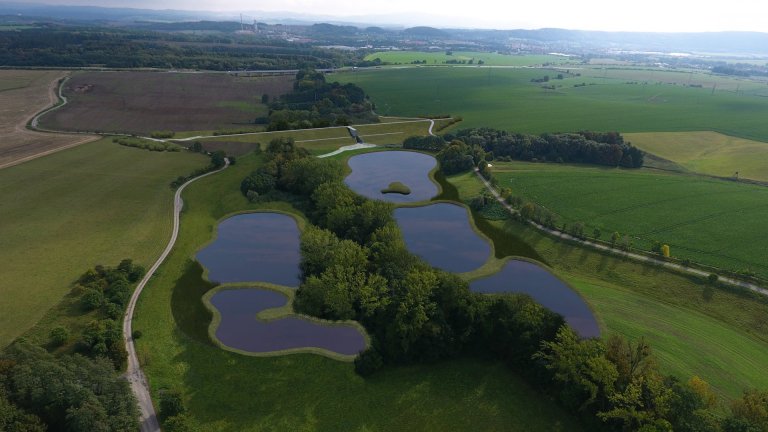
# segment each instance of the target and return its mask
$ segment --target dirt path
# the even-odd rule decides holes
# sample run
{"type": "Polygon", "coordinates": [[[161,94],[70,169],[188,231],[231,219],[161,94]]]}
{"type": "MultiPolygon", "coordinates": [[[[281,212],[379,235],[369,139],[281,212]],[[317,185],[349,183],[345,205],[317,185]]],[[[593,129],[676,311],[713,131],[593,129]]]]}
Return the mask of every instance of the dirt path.
{"type": "Polygon", "coordinates": [[[178,188],[174,196],[174,202],[173,229],[171,238],[164,251],[137,286],[131,297],[124,316],[123,331],[128,358],[128,365],[124,376],[129,382],[132,390],[138,402],[140,410],[140,431],[145,432],[160,432],[160,427],[156,411],[152,402],[149,385],[143,372],[138,358],[132,334],[132,321],[137,301],[145,286],[172,250],[178,235],[180,223],[180,214],[183,207],[183,202],[181,195],[186,186],[200,179],[224,170],[230,165],[227,159],[225,166],[219,170],[208,173],[191,179],[178,188]]]}
{"type": "MultiPolygon", "coordinates": [[[[546,233],[559,238],[579,243],[581,245],[635,260],[702,277],[707,277],[710,273],[660,259],[615,248],[606,245],[575,237],[557,230],[551,229],[532,221],[528,221],[529,224],[546,233]]],[[[720,276],[718,281],[735,286],[745,288],[768,297],[768,290],[758,285],[731,278],[720,276]]],[[[504,201],[504,200],[488,181],[475,168],[475,173],[499,203],[509,212],[515,216],[520,213],[504,201]]]]}
{"type": "Polygon", "coordinates": [[[67,73],[55,77],[50,83],[47,90],[48,102],[45,108],[35,113],[19,119],[8,131],[12,137],[7,139],[15,140],[19,142],[18,146],[5,149],[11,153],[21,153],[21,156],[0,164],[0,169],[16,165],[44,156],[99,139],[101,137],[88,134],[81,134],[72,142],[73,134],[68,134],[40,129],[38,126],[39,118],[44,114],[64,106],[67,100],[61,93],[64,82],[68,79],[67,73]],[[28,148],[40,148],[28,154],[24,154],[28,148]],[[56,140],[71,141],[61,145],[57,145],[56,140]],[[63,103],[57,106],[60,97],[63,103]],[[59,86],[59,81],[63,78],[65,79],[59,86]]]}

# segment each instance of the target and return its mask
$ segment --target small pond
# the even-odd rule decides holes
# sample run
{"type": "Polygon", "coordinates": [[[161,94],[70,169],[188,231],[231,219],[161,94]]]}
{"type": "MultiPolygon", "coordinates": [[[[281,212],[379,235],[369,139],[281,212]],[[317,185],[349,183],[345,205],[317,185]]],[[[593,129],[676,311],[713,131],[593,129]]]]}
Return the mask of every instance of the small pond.
{"type": "Polygon", "coordinates": [[[469,221],[469,215],[466,209],[458,205],[446,203],[437,203],[421,207],[409,208],[397,208],[394,214],[409,250],[424,259],[432,266],[448,271],[458,273],[475,270],[484,264],[489,258],[491,254],[491,246],[487,241],[474,231],[469,221]]]}
{"type": "Polygon", "coordinates": [[[283,294],[265,289],[247,288],[249,289],[227,289],[219,291],[211,297],[210,302],[220,313],[221,321],[215,332],[216,338],[228,347],[255,353],[265,353],[283,350],[312,347],[321,348],[343,355],[355,355],[366,348],[365,338],[358,328],[350,325],[324,325],[297,317],[289,317],[267,321],[257,319],[256,314],[264,310],[284,306],[288,300],[283,294]]]}
{"type": "Polygon", "coordinates": [[[215,240],[196,255],[197,260],[209,270],[208,280],[224,283],[259,281],[294,287],[298,286],[300,254],[299,245],[299,229],[294,219],[287,215],[276,213],[248,213],[234,216],[222,221],[217,228],[218,232],[215,240]]]}
{"type": "Polygon", "coordinates": [[[573,328],[583,337],[597,337],[601,334],[598,325],[591,311],[582,298],[567,285],[543,267],[526,261],[516,260],[510,260],[505,265],[502,270],[491,276],[473,281],[470,285],[470,289],[475,292],[491,294],[500,293],[522,293],[530,295],[534,300],[543,306],[563,316],[569,325],[573,328]]]}
{"type": "Polygon", "coordinates": [[[416,202],[428,200],[438,194],[438,186],[430,179],[429,174],[437,165],[436,159],[432,156],[420,153],[407,151],[385,151],[357,155],[350,158],[348,164],[352,171],[345,179],[345,183],[355,192],[368,198],[397,203],[416,202]],[[382,190],[387,189],[391,184],[399,182],[406,186],[410,193],[406,195],[397,193],[383,194],[382,190]]]}

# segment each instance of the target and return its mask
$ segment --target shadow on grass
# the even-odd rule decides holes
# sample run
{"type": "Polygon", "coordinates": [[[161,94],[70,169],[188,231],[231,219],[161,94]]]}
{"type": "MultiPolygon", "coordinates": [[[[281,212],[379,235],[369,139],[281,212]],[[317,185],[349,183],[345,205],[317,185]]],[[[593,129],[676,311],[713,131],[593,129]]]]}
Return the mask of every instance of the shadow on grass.
{"type": "Polygon", "coordinates": [[[174,319],[178,327],[184,334],[197,341],[213,346],[208,333],[208,329],[213,317],[212,313],[203,304],[202,296],[207,292],[217,286],[217,284],[207,281],[203,277],[204,270],[201,264],[196,261],[188,260],[183,274],[175,283],[172,293],[171,306],[174,319]]]}

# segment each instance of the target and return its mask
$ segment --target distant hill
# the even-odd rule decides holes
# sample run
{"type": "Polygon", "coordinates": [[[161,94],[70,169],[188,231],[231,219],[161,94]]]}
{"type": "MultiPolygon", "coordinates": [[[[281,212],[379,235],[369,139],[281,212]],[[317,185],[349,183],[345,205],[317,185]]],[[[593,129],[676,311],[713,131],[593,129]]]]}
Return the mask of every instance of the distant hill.
{"type": "Polygon", "coordinates": [[[428,37],[434,38],[447,37],[449,34],[445,31],[436,28],[424,26],[417,26],[419,27],[414,27],[403,30],[402,33],[407,36],[428,37]]]}

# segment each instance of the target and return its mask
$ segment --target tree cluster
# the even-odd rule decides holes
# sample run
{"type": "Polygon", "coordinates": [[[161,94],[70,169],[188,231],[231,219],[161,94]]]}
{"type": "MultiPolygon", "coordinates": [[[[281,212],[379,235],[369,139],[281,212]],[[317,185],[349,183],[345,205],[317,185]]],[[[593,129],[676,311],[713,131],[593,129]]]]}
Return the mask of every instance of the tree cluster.
{"type": "Polygon", "coordinates": [[[460,130],[453,136],[446,136],[446,139],[459,139],[469,144],[478,146],[497,157],[507,157],[518,160],[534,161],[553,161],[592,164],[630,168],[638,168],[642,166],[645,153],[630,144],[625,142],[619,134],[614,132],[600,133],[586,131],[577,133],[545,134],[539,136],[519,134],[512,134],[504,131],[486,128],[460,130]]]}
{"type": "Polygon", "coordinates": [[[53,356],[43,349],[24,342],[16,342],[5,350],[0,357],[0,431],[26,431],[117,432],[138,430],[138,408],[127,381],[116,374],[110,361],[102,357],[91,359],[78,355],[53,356]]]}
{"type": "Polygon", "coordinates": [[[172,33],[109,27],[75,27],[47,24],[37,28],[0,33],[0,64],[14,66],[86,67],[196,69],[221,71],[242,70],[298,69],[306,67],[331,68],[357,62],[354,54],[316,48],[307,45],[266,38],[259,39],[240,37],[236,35],[197,35],[189,33],[172,33]]]}
{"type": "Polygon", "coordinates": [[[293,91],[272,102],[270,108],[268,130],[273,131],[280,130],[314,128],[333,126],[344,126],[356,123],[368,123],[377,122],[378,118],[372,112],[373,106],[361,88],[354,84],[327,83],[323,73],[310,69],[305,69],[297,73],[293,91]]]}
{"type": "Polygon", "coordinates": [[[132,287],[144,274],[143,267],[136,265],[129,259],[123,259],[116,268],[98,266],[84,273],[78,280],[73,289],[74,293],[80,293],[80,301],[82,308],[86,311],[98,310],[102,318],[90,322],[83,331],[77,345],[78,351],[92,357],[107,357],[113,362],[115,369],[122,369],[127,356],[124,346],[121,321],[126,307],[131,295],[132,287]]]}
{"type": "MultiPolygon", "coordinates": [[[[176,189],[191,179],[219,169],[225,166],[227,158],[226,153],[222,149],[214,152],[210,153],[210,163],[205,167],[197,169],[185,176],[180,176],[170,183],[171,189],[176,189]]],[[[202,144],[196,141],[191,147],[190,150],[194,152],[203,152],[202,144]]],[[[230,157],[230,162],[233,166],[235,162],[235,157],[230,157]]]]}

